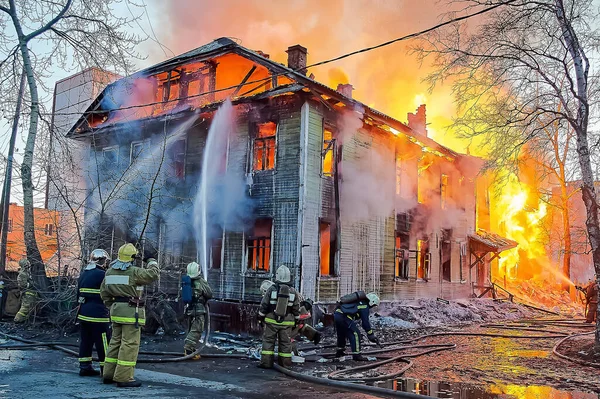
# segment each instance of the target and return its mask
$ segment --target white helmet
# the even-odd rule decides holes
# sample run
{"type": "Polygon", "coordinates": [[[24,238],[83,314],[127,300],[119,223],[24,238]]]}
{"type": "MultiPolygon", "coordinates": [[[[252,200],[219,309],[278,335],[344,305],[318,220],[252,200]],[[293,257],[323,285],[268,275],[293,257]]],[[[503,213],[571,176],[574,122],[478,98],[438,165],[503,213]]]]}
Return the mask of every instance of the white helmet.
{"type": "Polygon", "coordinates": [[[192,262],[187,265],[187,272],[188,276],[192,279],[196,278],[200,275],[199,264],[195,262],[192,262]]]}
{"type": "Polygon", "coordinates": [[[264,280],[261,285],[260,288],[261,294],[264,295],[271,286],[275,284],[275,283],[269,280],[264,280]]]}
{"type": "Polygon", "coordinates": [[[291,275],[290,271],[288,267],[284,265],[282,265],[277,269],[276,274],[276,281],[282,283],[289,283],[291,280],[291,275]]]}
{"type": "Polygon", "coordinates": [[[376,293],[372,292],[367,294],[367,298],[369,301],[369,306],[371,307],[378,306],[380,303],[380,299],[378,295],[376,293]]]}
{"type": "Polygon", "coordinates": [[[100,266],[102,266],[106,265],[111,262],[109,261],[111,260],[109,255],[105,250],[101,249],[96,249],[91,252],[89,261],[100,266]]]}

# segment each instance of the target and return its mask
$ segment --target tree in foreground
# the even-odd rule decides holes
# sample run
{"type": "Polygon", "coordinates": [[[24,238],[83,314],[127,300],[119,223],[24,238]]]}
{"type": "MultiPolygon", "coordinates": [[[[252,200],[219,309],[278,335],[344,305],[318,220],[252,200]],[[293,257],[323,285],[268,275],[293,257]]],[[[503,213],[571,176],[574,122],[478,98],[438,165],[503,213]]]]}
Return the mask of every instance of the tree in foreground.
{"type": "MultiPolygon", "coordinates": [[[[591,112],[598,102],[598,77],[591,68],[589,56],[600,44],[597,22],[598,11],[590,0],[455,0],[453,5],[466,12],[497,4],[504,5],[474,20],[432,33],[418,49],[420,56],[434,58],[435,71],[427,78],[432,86],[444,80],[451,80],[460,116],[455,119],[453,126],[463,137],[479,137],[486,149],[492,167],[518,169],[521,150],[527,146],[536,146],[539,141],[548,143],[548,131],[560,130],[560,136],[552,139],[559,147],[559,155],[570,151],[563,147],[571,141],[568,136],[573,133],[577,162],[576,174],[581,181],[580,190],[587,214],[586,227],[597,281],[600,277],[600,229],[591,153],[594,143],[589,127],[591,123],[591,112]]],[[[596,324],[595,350],[600,352],[600,318],[596,324]]]]}

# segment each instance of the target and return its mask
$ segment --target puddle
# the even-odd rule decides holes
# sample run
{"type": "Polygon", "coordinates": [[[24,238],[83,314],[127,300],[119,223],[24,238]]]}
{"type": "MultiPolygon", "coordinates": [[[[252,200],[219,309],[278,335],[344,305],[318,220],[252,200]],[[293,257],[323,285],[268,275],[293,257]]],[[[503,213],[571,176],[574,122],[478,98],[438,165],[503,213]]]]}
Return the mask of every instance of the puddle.
{"type": "Polygon", "coordinates": [[[451,383],[427,381],[405,378],[378,384],[376,386],[404,392],[409,392],[428,396],[436,398],[455,399],[598,399],[598,395],[594,394],[574,391],[562,391],[546,386],[495,385],[483,385],[453,382],[451,383]]]}

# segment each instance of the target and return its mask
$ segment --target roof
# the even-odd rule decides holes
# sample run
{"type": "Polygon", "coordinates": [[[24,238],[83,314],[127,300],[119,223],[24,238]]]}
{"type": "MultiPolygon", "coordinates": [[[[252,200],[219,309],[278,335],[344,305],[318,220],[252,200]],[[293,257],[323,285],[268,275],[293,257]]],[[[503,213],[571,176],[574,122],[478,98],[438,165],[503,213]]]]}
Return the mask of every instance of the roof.
{"type": "MultiPolygon", "coordinates": [[[[320,96],[326,96],[330,101],[341,102],[352,109],[360,110],[364,116],[369,118],[386,127],[396,130],[393,134],[402,133],[416,140],[419,144],[427,146],[453,158],[460,155],[430,138],[414,131],[406,124],[359,101],[345,96],[336,90],[288,67],[240,45],[228,38],[223,37],[205,45],[139,71],[129,77],[141,77],[156,73],[163,72],[189,61],[201,61],[229,53],[235,53],[251,60],[269,69],[274,73],[281,74],[286,76],[307,88],[314,94],[320,96]]],[[[85,121],[85,115],[95,110],[100,103],[105,93],[115,82],[106,87],[100,95],[92,103],[71,130],[66,134],[73,139],[76,135],[75,131],[78,126],[85,121]]]]}
{"type": "Polygon", "coordinates": [[[478,229],[476,234],[468,234],[469,239],[474,241],[488,248],[488,252],[500,252],[517,247],[518,243],[517,242],[501,236],[495,233],[489,232],[482,229],[478,229]]]}

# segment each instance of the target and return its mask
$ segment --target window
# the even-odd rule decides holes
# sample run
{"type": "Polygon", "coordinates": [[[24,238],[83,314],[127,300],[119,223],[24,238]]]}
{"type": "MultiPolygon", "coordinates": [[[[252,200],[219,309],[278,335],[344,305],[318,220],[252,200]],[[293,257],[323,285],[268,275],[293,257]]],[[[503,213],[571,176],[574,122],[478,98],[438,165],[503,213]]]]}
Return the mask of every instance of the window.
{"type": "Polygon", "coordinates": [[[52,236],[54,232],[54,225],[52,224],[46,224],[44,234],[47,236],[52,236]]]}
{"type": "Polygon", "coordinates": [[[409,276],[409,236],[407,233],[397,232],[395,239],[395,276],[400,279],[408,280],[409,276]]]}
{"type": "Polygon", "coordinates": [[[335,258],[337,246],[336,235],[334,231],[332,234],[331,223],[321,221],[319,225],[320,253],[320,276],[335,276],[335,258]]]}
{"type": "Polygon", "coordinates": [[[221,269],[221,265],[222,243],[222,235],[218,238],[216,238],[212,240],[211,245],[211,255],[210,259],[211,263],[211,268],[214,269],[221,269]]]}
{"type": "Polygon", "coordinates": [[[181,139],[176,141],[172,144],[168,150],[169,154],[168,156],[170,161],[170,175],[179,179],[183,179],[185,176],[185,166],[186,144],[186,139],[181,139]]]}
{"type": "Polygon", "coordinates": [[[441,175],[440,186],[440,193],[441,205],[441,209],[447,209],[447,205],[448,183],[448,175],[443,174],[441,175]]]}
{"type": "Polygon", "coordinates": [[[256,220],[253,228],[246,241],[248,264],[248,269],[260,272],[268,272],[270,268],[271,242],[272,220],[273,219],[267,218],[256,220]]]}
{"type": "Polygon", "coordinates": [[[110,167],[114,167],[118,162],[118,147],[114,146],[112,147],[107,147],[102,149],[102,153],[103,159],[104,164],[110,167]]]}
{"type": "Polygon", "coordinates": [[[130,165],[132,164],[138,159],[142,156],[143,151],[144,147],[144,143],[142,142],[134,142],[131,144],[130,157],[130,165]]]}
{"type": "Polygon", "coordinates": [[[253,171],[257,171],[270,170],[274,169],[275,159],[276,140],[277,124],[273,122],[262,123],[257,125],[257,131],[253,143],[253,171]]]}
{"type": "Polygon", "coordinates": [[[452,274],[451,271],[451,265],[452,261],[451,257],[452,245],[452,236],[453,232],[452,229],[442,229],[441,257],[442,269],[442,277],[444,281],[451,281],[452,274]]]}
{"type": "Polygon", "coordinates": [[[429,278],[430,270],[430,264],[429,241],[427,240],[417,240],[417,279],[428,280],[429,278]]]}
{"type": "Polygon", "coordinates": [[[323,140],[322,163],[322,175],[325,176],[332,177],[334,172],[335,143],[335,139],[333,137],[333,133],[327,129],[323,129],[323,140]]]}
{"type": "Polygon", "coordinates": [[[13,219],[8,219],[7,224],[7,232],[12,232],[13,230],[13,219]]]}

